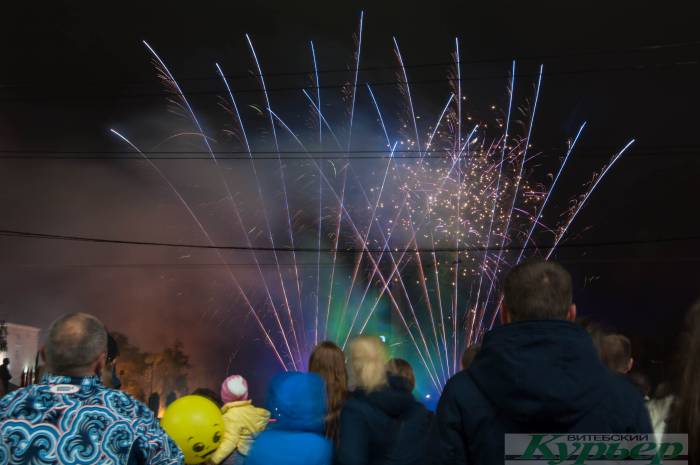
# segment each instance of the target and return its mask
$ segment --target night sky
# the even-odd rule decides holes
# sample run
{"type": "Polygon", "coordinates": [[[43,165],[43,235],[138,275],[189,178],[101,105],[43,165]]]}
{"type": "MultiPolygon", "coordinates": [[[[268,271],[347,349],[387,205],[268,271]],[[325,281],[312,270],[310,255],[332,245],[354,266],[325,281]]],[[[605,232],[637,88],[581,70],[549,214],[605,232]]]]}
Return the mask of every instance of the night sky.
{"type": "MultiPolygon", "coordinates": [[[[555,255],[573,272],[579,313],[595,316],[632,337],[637,355],[646,360],[664,358],[673,344],[684,311],[700,294],[698,266],[700,175],[697,134],[700,33],[689,7],[666,2],[648,8],[632,2],[554,2],[533,7],[531,2],[454,2],[385,2],[366,5],[364,68],[392,66],[391,38],[398,37],[408,65],[449,63],[455,36],[461,39],[463,72],[474,79],[464,83],[465,92],[481,108],[503,103],[511,58],[516,58],[524,80],[518,91],[531,95],[533,75],[541,62],[545,67],[544,85],[533,143],[544,151],[563,147],[582,121],[588,121],[586,136],[562,183],[569,188],[557,201],[565,207],[566,200],[631,137],[638,141],[600,186],[572,227],[569,242],[599,243],[633,241],[639,244],[570,248],[555,255]]],[[[40,5],[15,1],[3,7],[0,47],[0,229],[167,242],[200,242],[197,231],[157,178],[139,162],[124,160],[50,160],[35,157],[60,152],[94,155],[126,148],[107,132],[112,126],[126,131],[136,140],[152,147],[164,135],[187,126],[167,112],[167,102],[142,40],[150,41],[188,91],[202,93],[192,101],[202,109],[204,125],[216,132],[222,128],[216,113],[220,83],[215,80],[214,62],[221,62],[229,74],[244,75],[252,69],[243,33],[251,33],[264,63],[270,87],[308,86],[308,76],[284,73],[309,70],[308,40],[315,40],[323,69],[345,69],[352,63],[353,37],[362,4],[351,2],[145,2],[54,2],[40,5]]],[[[217,267],[180,267],[184,255],[195,263],[213,262],[212,252],[0,237],[0,319],[43,327],[63,311],[93,311],[112,329],[127,333],[137,344],[154,351],[180,337],[193,355],[194,383],[216,385],[230,363],[243,372],[257,367],[263,378],[275,368],[246,313],[235,314],[229,306],[235,299],[217,267]]],[[[167,167],[191,197],[213,203],[224,194],[209,186],[194,161],[167,167]]],[[[433,83],[417,90],[417,108],[434,115],[444,102],[446,83],[433,83]]],[[[446,75],[444,65],[412,70],[412,79],[434,81],[446,75]]],[[[360,82],[392,80],[392,70],[372,69],[361,72],[360,82]]],[[[351,79],[347,71],[322,77],[329,86],[351,79]]],[[[238,239],[220,230],[217,239],[231,244],[238,239]]],[[[212,205],[208,214],[216,216],[219,207],[212,205]]]]}

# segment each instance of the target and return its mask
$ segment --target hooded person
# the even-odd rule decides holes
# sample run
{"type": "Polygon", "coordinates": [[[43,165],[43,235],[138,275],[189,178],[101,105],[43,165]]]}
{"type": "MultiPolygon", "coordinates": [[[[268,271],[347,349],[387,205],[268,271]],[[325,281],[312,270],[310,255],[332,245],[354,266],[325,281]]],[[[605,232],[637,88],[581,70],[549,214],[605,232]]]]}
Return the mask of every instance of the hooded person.
{"type": "Polygon", "coordinates": [[[349,367],[351,383],[355,388],[341,410],[339,438],[335,460],[336,465],[404,465],[423,464],[430,426],[430,418],[428,410],[414,398],[412,392],[411,378],[388,373],[386,348],[379,338],[370,336],[361,336],[354,339],[349,346],[349,367]]]}
{"type": "Polygon", "coordinates": [[[486,334],[479,352],[468,370],[458,373],[447,383],[438,405],[431,455],[434,464],[504,464],[504,442],[506,434],[550,433],[651,433],[652,429],[642,396],[637,389],[622,376],[607,369],[601,362],[590,336],[581,326],[574,323],[576,308],[572,301],[572,282],[569,273],[556,263],[539,261],[524,263],[513,268],[506,278],[501,316],[503,325],[486,334]]]}
{"type": "Polygon", "coordinates": [[[238,462],[242,462],[249,452],[256,435],[267,427],[270,414],[268,410],[254,406],[248,398],[248,387],[246,379],[239,375],[233,375],[226,378],[221,385],[220,394],[221,400],[224,404],[221,410],[224,423],[224,432],[221,443],[210,459],[213,464],[220,464],[234,453],[237,457],[238,462]]]}
{"type": "Polygon", "coordinates": [[[316,373],[284,372],[274,377],[270,385],[267,402],[267,407],[271,414],[269,426],[255,440],[246,461],[246,465],[330,465],[332,461],[332,443],[324,437],[326,412],[326,389],[323,381],[316,373]]]}

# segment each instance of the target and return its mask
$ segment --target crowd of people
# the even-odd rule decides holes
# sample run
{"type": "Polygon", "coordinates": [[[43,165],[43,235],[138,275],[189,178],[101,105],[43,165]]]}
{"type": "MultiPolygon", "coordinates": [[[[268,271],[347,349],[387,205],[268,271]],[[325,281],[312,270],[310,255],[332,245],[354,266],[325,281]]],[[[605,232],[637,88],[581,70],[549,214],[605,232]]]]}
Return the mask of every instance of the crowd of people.
{"type": "Polygon", "coordinates": [[[271,380],[265,408],[252,404],[246,378],[235,374],[223,380],[219,393],[203,389],[194,394],[215,403],[224,421],[205,445],[196,440],[197,432],[177,443],[168,435],[150,409],[115,387],[113,357],[109,357],[107,332],[99,319],[84,313],[65,314],[50,325],[43,351],[48,370],[40,382],[10,393],[0,399],[0,464],[165,464],[192,463],[266,465],[340,465],[503,464],[506,433],[674,433],[689,434],[689,464],[700,462],[700,303],[689,310],[678,353],[683,354],[675,376],[652,392],[648,382],[635,371],[630,341],[624,335],[607,333],[593,322],[577,319],[570,274],[555,262],[531,261],[514,267],[504,280],[501,324],[485,335],[480,346],[469,347],[462,356],[462,370],[447,381],[434,414],[414,398],[415,376],[409,361],[389,357],[387,348],[378,337],[362,335],[351,340],[346,352],[329,340],[319,344],[310,355],[308,372],[282,372],[271,380]]]}

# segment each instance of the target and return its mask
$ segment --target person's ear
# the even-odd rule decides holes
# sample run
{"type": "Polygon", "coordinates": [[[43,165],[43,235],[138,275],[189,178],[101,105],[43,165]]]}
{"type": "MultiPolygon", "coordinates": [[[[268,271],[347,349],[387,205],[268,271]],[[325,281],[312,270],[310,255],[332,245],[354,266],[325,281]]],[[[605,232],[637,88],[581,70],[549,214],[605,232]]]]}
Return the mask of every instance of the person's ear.
{"type": "Polygon", "coordinates": [[[567,321],[574,322],[576,319],[577,314],[577,310],[576,305],[572,303],[569,308],[567,312],[567,316],[566,317],[567,321]]]}
{"type": "Polygon", "coordinates": [[[106,352],[102,352],[94,363],[94,373],[99,376],[101,376],[103,370],[106,364],[106,352]]]}
{"type": "Polygon", "coordinates": [[[45,348],[46,347],[42,346],[39,351],[41,360],[45,363],[46,363],[45,348]]]}
{"type": "Polygon", "coordinates": [[[501,323],[505,325],[510,323],[511,321],[511,317],[509,312],[505,304],[506,303],[502,303],[500,309],[500,315],[501,323]]]}
{"type": "Polygon", "coordinates": [[[625,373],[627,373],[631,372],[634,366],[634,358],[630,357],[629,361],[628,362],[627,368],[625,373]]]}

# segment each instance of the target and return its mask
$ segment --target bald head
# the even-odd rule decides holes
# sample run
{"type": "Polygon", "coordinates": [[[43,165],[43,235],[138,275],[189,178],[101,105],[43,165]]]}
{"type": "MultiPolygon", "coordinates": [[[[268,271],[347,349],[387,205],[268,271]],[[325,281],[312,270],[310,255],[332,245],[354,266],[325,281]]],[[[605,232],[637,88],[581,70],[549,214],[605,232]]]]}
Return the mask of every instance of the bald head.
{"type": "Polygon", "coordinates": [[[53,374],[78,376],[94,374],[101,369],[100,365],[103,361],[107,348],[107,333],[103,324],[94,316],[84,313],[70,313],[60,317],[52,323],[49,329],[47,340],[44,350],[45,357],[49,368],[53,374]]]}

